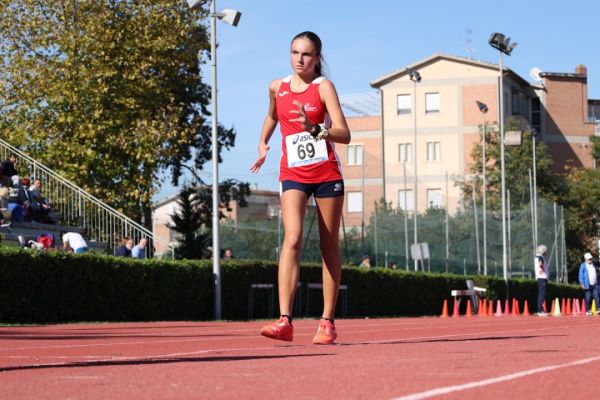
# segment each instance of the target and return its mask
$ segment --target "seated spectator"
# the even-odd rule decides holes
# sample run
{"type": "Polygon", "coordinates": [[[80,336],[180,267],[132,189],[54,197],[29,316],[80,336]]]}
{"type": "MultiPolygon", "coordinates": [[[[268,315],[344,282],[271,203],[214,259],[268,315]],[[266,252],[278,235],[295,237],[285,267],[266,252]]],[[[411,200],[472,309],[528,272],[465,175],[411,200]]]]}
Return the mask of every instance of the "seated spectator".
{"type": "Polygon", "coordinates": [[[11,153],[8,159],[3,161],[0,164],[0,184],[6,187],[17,186],[19,181],[18,173],[16,168],[17,160],[17,156],[15,153],[11,153]]]}
{"type": "Polygon", "coordinates": [[[139,243],[131,249],[131,254],[132,258],[141,259],[147,258],[146,257],[146,253],[145,249],[147,245],[147,239],[145,238],[141,238],[143,239],[140,239],[139,243]]]}
{"type": "Polygon", "coordinates": [[[370,256],[368,255],[364,255],[362,260],[360,264],[359,263],[359,267],[364,267],[369,268],[371,267],[371,263],[370,256]]]}
{"type": "Polygon", "coordinates": [[[65,250],[72,251],[76,254],[81,254],[87,252],[88,250],[87,244],[83,237],[79,233],[73,232],[62,232],[61,234],[63,243],[63,247],[65,250]]]}
{"type": "Polygon", "coordinates": [[[8,196],[7,198],[8,202],[6,207],[11,218],[12,222],[20,223],[25,221],[26,211],[26,206],[23,199],[24,198],[19,186],[13,187],[11,186],[8,191],[8,196]]]}
{"type": "Polygon", "coordinates": [[[233,252],[231,248],[226,248],[225,250],[224,248],[224,253],[223,258],[227,260],[229,259],[233,259],[235,258],[233,252]]]}
{"type": "Polygon", "coordinates": [[[116,249],[115,254],[116,256],[127,257],[132,257],[132,253],[131,249],[133,248],[133,242],[132,238],[124,237],[122,241],[122,242],[121,246],[116,249]]]}
{"type": "Polygon", "coordinates": [[[41,181],[37,178],[29,188],[29,196],[31,200],[31,207],[33,214],[34,221],[50,224],[56,223],[50,218],[49,214],[51,211],[51,207],[47,199],[44,198],[41,194],[41,181]]]}

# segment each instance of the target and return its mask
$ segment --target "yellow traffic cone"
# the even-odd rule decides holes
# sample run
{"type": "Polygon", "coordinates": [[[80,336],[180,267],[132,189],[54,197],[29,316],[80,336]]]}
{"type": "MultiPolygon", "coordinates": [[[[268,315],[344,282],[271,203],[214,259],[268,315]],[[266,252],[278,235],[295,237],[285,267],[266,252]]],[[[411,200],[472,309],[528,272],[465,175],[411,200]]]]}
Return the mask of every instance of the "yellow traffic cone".
{"type": "Polygon", "coordinates": [[[597,310],[595,302],[595,299],[593,299],[592,302],[591,311],[593,316],[596,316],[597,314],[597,310]]]}
{"type": "Polygon", "coordinates": [[[561,316],[560,303],[558,298],[555,299],[555,304],[554,309],[553,316],[558,317],[556,316],[561,316]]]}

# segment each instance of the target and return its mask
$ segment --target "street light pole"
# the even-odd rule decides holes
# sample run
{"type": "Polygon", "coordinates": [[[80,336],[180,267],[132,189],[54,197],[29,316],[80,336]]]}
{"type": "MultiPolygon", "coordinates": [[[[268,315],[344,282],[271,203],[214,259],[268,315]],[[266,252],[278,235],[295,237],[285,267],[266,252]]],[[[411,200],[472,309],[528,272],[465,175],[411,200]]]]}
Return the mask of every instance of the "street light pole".
{"type": "MultiPolygon", "coordinates": [[[[417,92],[417,83],[421,81],[421,77],[418,71],[410,69],[409,72],[410,79],[414,82],[414,138],[413,148],[414,178],[414,214],[413,218],[414,226],[414,246],[417,247],[418,245],[418,225],[417,221],[418,207],[417,183],[418,179],[417,170],[417,98],[416,100],[417,92]]],[[[418,259],[415,258],[414,263],[415,272],[418,270],[418,259]]]]}
{"type": "Polygon", "coordinates": [[[486,195],[487,190],[486,175],[487,158],[486,157],[486,120],[485,115],[488,111],[487,105],[481,102],[475,101],[478,107],[482,114],[483,120],[483,125],[482,132],[483,130],[482,141],[482,178],[483,194],[482,198],[483,202],[483,253],[484,275],[488,275],[487,266],[487,231],[486,222],[487,218],[486,195]]]}
{"type": "Polygon", "coordinates": [[[504,115],[503,71],[503,65],[502,54],[510,55],[513,49],[516,47],[516,43],[510,43],[510,38],[506,38],[502,33],[492,33],[488,43],[499,51],[499,70],[500,74],[499,85],[500,104],[499,111],[500,130],[501,136],[500,140],[501,158],[501,193],[502,221],[503,267],[503,275],[505,282],[508,288],[508,263],[507,248],[506,203],[505,165],[505,138],[504,115]]]}
{"type": "MultiPolygon", "coordinates": [[[[212,136],[211,140],[212,148],[212,227],[213,271],[215,294],[215,303],[214,307],[215,317],[218,320],[222,318],[221,299],[221,279],[220,256],[220,231],[219,216],[220,212],[219,203],[218,157],[219,152],[218,145],[218,128],[217,105],[217,63],[216,40],[216,19],[218,18],[233,26],[237,26],[241,15],[238,11],[227,9],[220,13],[216,13],[216,0],[212,0],[210,9],[211,27],[211,74],[212,78],[211,83],[212,123],[212,136]]],[[[199,9],[202,5],[201,0],[187,0],[188,4],[191,9],[199,9]]]]}
{"type": "Polygon", "coordinates": [[[531,129],[532,143],[533,170],[533,186],[534,220],[534,245],[537,250],[538,243],[538,224],[537,201],[537,190],[536,167],[536,139],[537,131],[533,128],[531,129]]]}

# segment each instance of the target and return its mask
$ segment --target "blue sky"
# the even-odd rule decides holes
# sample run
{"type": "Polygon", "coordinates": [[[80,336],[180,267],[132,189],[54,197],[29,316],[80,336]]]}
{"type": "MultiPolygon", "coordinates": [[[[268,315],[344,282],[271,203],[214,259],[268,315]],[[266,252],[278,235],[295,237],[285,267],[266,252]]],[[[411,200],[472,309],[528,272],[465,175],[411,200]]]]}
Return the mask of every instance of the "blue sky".
{"type": "MultiPolygon", "coordinates": [[[[234,126],[237,132],[236,147],[224,154],[224,162],[219,165],[220,179],[234,178],[255,184],[261,189],[277,190],[278,163],[281,143],[279,130],[273,136],[267,161],[258,174],[252,174],[248,169],[257,157],[257,145],[268,104],[268,86],[270,81],[290,74],[289,49],[291,38],[303,30],[313,30],[323,40],[323,51],[330,78],[336,86],[339,96],[373,91],[369,83],[374,79],[436,53],[443,53],[468,57],[467,47],[473,48],[473,59],[497,63],[499,54],[487,44],[491,32],[502,32],[519,44],[512,54],[504,59],[504,64],[529,81],[530,69],[535,66],[546,72],[573,72],[579,63],[588,67],[588,93],[590,98],[600,99],[600,54],[597,28],[600,11],[600,2],[595,0],[572,2],[553,0],[514,1],[422,0],[418,1],[390,0],[366,2],[305,0],[301,2],[284,0],[217,0],[217,11],[230,7],[242,12],[241,23],[235,28],[219,21],[217,29],[218,47],[218,121],[228,127],[234,126]]],[[[154,198],[158,200],[176,193],[177,189],[166,185],[154,198]]],[[[208,182],[212,180],[210,162],[201,174],[208,182]]],[[[210,84],[210,67],[202,67],[204,81],[210,84]]]]}

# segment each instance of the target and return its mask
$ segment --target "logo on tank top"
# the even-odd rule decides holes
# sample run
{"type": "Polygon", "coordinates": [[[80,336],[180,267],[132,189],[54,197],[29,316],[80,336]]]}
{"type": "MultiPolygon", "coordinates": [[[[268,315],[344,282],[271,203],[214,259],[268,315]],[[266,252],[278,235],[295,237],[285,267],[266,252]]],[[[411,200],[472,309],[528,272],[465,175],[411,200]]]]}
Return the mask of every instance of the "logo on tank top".
{"type": "Polygon", "coordinates": [[[282,97],[288,94],[289,93],[288,91],[284,91],[277,94],[279,95],[277,96],[282,97]]]}
{"type": "Polygon", "coordinates": [[[304,104],[304,110],[307,111],[311,112],[315,112],[317,111],[317,107],[312,105],[308,103],[304,104]]]}

